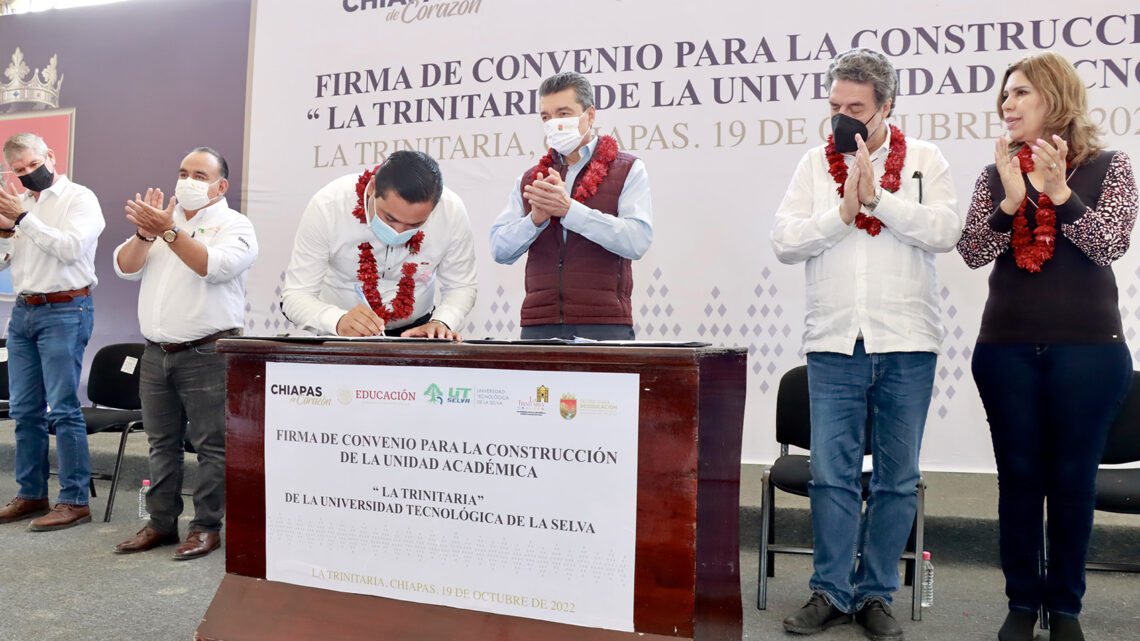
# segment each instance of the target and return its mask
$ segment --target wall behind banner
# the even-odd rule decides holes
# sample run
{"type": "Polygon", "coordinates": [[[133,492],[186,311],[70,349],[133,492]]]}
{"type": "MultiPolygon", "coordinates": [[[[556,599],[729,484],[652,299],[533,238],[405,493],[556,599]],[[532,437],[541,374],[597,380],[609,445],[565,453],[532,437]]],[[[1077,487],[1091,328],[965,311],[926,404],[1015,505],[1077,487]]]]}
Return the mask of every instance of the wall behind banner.
{"type": "MultiPolygon", "coordinates": [[[[112,267],[112,250],[136,229],[125,218],[124,205],[128,199],[154,185],[172,195],[180,160],[191,148],[208,143],[225,155],[230,166],[231,206],[238,207],[242,182],[246,76],[251,8],[249,0],[200,0],[193,3],[136,2],[0,17],[0,65],[7,67],[17,46],[31,69],[43,69],[53,55],[58,55],[61,109],[75,109],[74,141],[69,177],[96,192],[107,224],[99,240],[95,264],[99,283],[93,298],[96,312],[93,335],[85,356],[88,363],[100,346],[116,342],[141,340],[136,316],[138,284],[117,278],[112,267]]],[[[6,117],[35,112],[27,104],[1,106],[6,117]]],[[[6,330],[12,302],[0,303],[0,317],[6,330]]]]}
{"type": "MultiPolygon", "coordinates": [[[[250,279],[250,320],[258,333],[295,331],[280,314],[278,298],[296,223],[311,194],[334,177],[371,168],[395,149],[418,148],[440,159],[446,183],[465,199],[478,240],[480,296],[463,332],[470,337],[517,337],[524,267],[497,265],[491,261],[486,234],[518,176],[544,152],[535,91],[541,79],[563,68],[585,72],[598,89],[597,128],[646,161],[653,189],[657,235],[648,256],[635,263],[635,320],[639,339],[702,340],[751,350],[744,460],[769,461],[777,452],[772,429],[776,386],[782,372],[799,363],[804,307],[803,267],[779,265],[767,245],[772,218],[798,159],[828,133],[824,70],[835,53],[859,44],[885,50],[899,70],[901,90],[894,122],[910,135],[936,142],[951,162],[963,218],[976,179],[1003,128],[994,110],[996,86],[1006,65],[1033,49],[1054,48],[1076,61],[1090,88],[1095,118],[1106,127],[1108,144],[1140,158],[1140,114],[1134,98],[1140,81],[1140,15],[1119,13],[1119,3],[1097,0],[1075,5],[1052,0],[1034,5],[1035,15],[980,0],[924,5],[890,1],[869,12],[855,2],[815,3],[810,13],[753,2],[663,3],[650,0],[581,0],[571,12],[552,12],[520,0],[429,2],[325,0],[303,4],[262,1],[256,4],[248,155],[248,211],[257,226],[263,251],[250,279]]],[[[946,337],[925,439],[923,467],[932,470],[992,470],[993,464],[986,424],[968,368],[985,294],[988,268],[972,273],[954,253],[939,257],[946,337]]],[[[1129,339],[1140,325],[1139,251],[1116,264],[1129,339]]]]}

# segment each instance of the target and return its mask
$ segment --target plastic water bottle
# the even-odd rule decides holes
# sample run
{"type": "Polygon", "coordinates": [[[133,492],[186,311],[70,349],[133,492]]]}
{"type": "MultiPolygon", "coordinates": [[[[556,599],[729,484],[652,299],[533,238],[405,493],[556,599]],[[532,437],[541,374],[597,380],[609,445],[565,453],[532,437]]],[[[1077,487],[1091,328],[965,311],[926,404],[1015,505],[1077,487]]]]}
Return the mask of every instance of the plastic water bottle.
{"type": "Polygon", "coordinates": [[[150,480],[145,478],[142,482],[142,486],[138,493],[138,512],[140,520],[149,520],[150,517],[146,502],[146,496],[150,488],[150,480]]]}
{"type": "Polygon", "coordinates": [[[922,556],[923,560],[922,571],[921,598],[921,608],[931,608],[934,600],[934,569],[931,560],[931,555],[929,551],[923,551],[922,556]]]}

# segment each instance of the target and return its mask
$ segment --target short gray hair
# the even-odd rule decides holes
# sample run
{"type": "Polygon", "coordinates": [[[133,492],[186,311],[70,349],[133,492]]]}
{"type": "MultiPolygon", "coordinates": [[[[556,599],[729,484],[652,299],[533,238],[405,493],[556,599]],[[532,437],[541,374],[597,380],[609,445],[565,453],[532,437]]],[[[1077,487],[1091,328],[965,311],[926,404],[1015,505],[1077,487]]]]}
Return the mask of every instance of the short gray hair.
{"type": "Polygon", "coordinates": [[[556,74],[545,79],[540,86],[539,93],[540,97],[550,95],[571,88],[575,89],[575,98],[584,110],[594,105],[593,91],[590,83],[582,74],[571,71],[564,71],[556,74]]]}
{"type": "Polygon", "coordinates": [[[892,100],[891,113],[897,104],[897,91],[898,81],[894,67],[882,53],[868,48],[856,48],[841,53],[832,61],[827,70],[826,79],[829,88],[838,80],[845,80],[861,84],[872,84],[876,107],[880,107],[888,101],[892,100]]]}
{"type": "Polygon", "coordinates": [[[13,156],[20,152],[27,150],[31,150],[42,158],[46,158],[48,151],[48,147],[43,139],[35,133],[25,132],[12,135],[5,143],[3,149],[5,161],[7,161],[13,156]]]}

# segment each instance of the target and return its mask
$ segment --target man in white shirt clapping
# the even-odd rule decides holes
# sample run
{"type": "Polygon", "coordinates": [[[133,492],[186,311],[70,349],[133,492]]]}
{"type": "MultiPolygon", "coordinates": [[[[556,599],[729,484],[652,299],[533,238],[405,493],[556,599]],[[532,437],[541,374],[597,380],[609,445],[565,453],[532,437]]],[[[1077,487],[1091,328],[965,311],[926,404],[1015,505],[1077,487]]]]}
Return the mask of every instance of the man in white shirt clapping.
{"type": "Polygon", "coordinates": [[[807,605],[783,621],[786,631],[808,635],[851,620],[852,613],[876,641],[900,641],[904,634],[890,612],[891,595],[898,589],[898,561],[907,541],[916,511],[919,451],[934,378],[937,355],[944,332],[940,317],[934,254],[953,250],[963,228],[947,163],[936,146],[907,137],[888,121],[897,95],[897,76],[887,57],[870,49],[855,49],[837,56],[827,71],[833,133],[826,145],[809,150],[800,162],[777,214],[770,242],[781,263],[804,263],[807,287],[804,344],[807,360],[811,423],[811,506],[814,542],[814,573],[809,584],[813,593],[807,605]],[[863,513],[861,466],[868,420],[874,464],[865,517],[863,513]]]}
{"type": "Polygon", "coordinates": [[[90,462],[86,429],[78,394],[83,355],[93,328],[92,290],[97,283],[94,260],[98,238],[105,224],[95,193],[73,182],[57,171],[55,154],[38,135],[23,132],[8,139],[3,147],[4,159],[25,190],[20,196],[11,184],[0,186],[0,269],[11,267],[13,290],[18,294],[9,324],[7,345],[12,417],[15,421],[17,497],[0,510],[0,524],[36,517],[29,525],[30,531],[51,531],[91,521],[89,504],[90,462]],[[60,486],[59,500],[49,513],[48,495],[49,459],[49,426],[56,435],[60,486]]]}
{"type": "Polygon", "coordinates": [[[127,218],[138,230],[114,250],[115,272],[124,279],[141,281],[138,311],[141,332],[147,340],[140,371],[140,389],[144,426],[150,445],[151,487],[146,497],[150,520],[134,537],[116,546],[116,553],[131,553],[180,542],[177,525],[183,506],[181,491],[184,442],[189,442],[198,455],[198,483],[193,496],[195,512],[187,537],[174,552],[174,560],[186,560],[206,555],[218,547],[225,506],[225,359],[215,351],[217,339],[240,335],[244,325],[245,289],[248,273],[259,252],[253,226],[247,217],[227,206],[228,166],[221,154],[208,147],[198,147],[181,161],[174,196],[164,207],[162,190],[153,187],[126,204],[127,218]]]}

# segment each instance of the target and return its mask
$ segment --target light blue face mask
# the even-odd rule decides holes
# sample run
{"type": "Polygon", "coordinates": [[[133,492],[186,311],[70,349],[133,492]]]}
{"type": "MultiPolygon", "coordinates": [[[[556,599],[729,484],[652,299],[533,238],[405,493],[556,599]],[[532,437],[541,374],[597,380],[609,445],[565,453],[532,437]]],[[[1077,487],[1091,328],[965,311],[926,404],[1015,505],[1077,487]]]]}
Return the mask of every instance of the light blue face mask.
{"type": "Polygon", "coordinates": [[[418,230],[413,228],[401,232],[397,232],[390,226],[381,219],[378,212],[371,217],[369,224],[370,228],[379,241],[385,244],[392,246],[402,245],[408,242],[418,230]]]}

